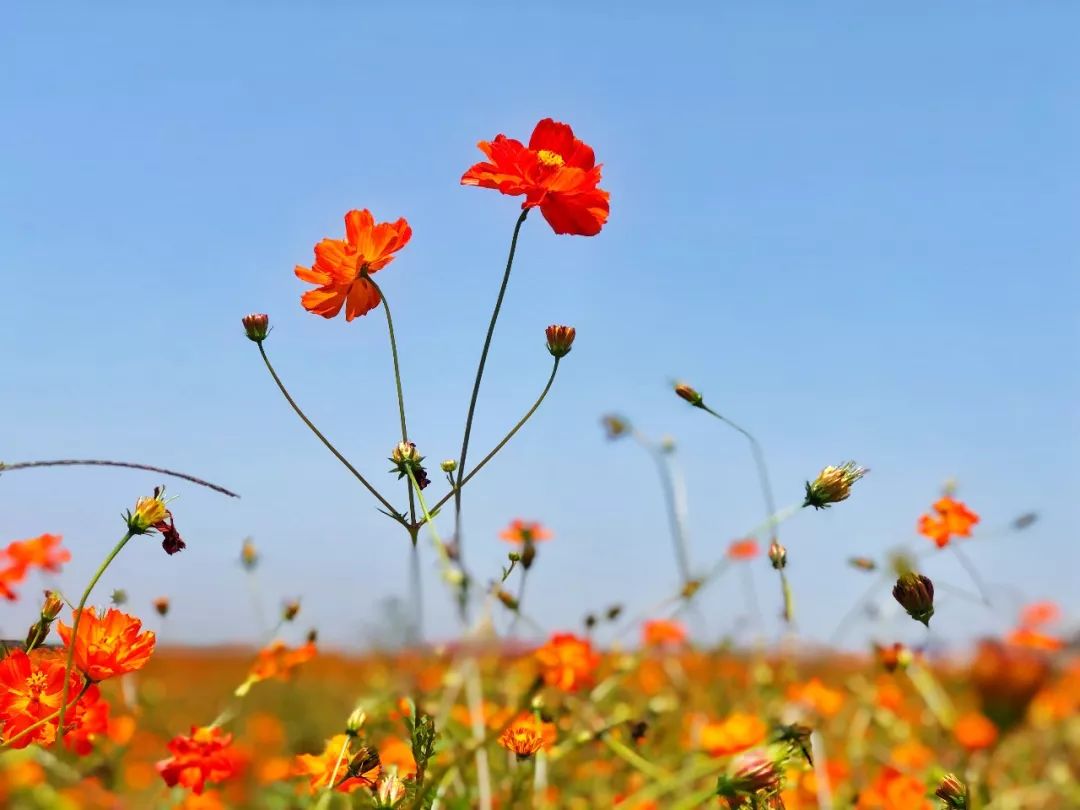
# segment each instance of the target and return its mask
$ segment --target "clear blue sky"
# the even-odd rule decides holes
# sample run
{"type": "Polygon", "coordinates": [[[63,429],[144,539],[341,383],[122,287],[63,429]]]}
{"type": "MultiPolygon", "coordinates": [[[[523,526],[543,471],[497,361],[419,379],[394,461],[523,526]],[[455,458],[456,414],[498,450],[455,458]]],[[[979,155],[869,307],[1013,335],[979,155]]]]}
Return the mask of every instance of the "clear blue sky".
{"type": "MultiPolygon", "coordinates": [[[[667,380],[684,376],[765,444],[782,504],[823,465],[852,457],[874,469],[850,501],[821,514],[802,514],[785,529],[801,627],[810,639],[826,636],[864,581],[842,561],[917,539],[913,524],[951,475],[989,533],[1029,508],[1043,516],[1026,534],[967,547],[1002,602],[997,616],[943,594],[936,630],[948,639],[1007,627],[1014,587],[1077,611],[1078,263],[1080,72],[1075,44],[1080,11],[1070,3],[962,3],[893,9],[856,3],[654,4],[545,5],[312,3],[44,4],[7,3],[0,26],[0,156],[3,379],[0,458],[110,457],[170,465],[218,480],[244,494],[238,502],[171,482],[188,551],[168,559],[153,541],[137,540],[104,578],[99,596],[124,586],[140,613],[161,593],[175,601],[167,638],[213,642],[252,637],[256,626],[236,559],[242,537],[255,536],[267,597],[303,595],[305,620],[334,642],[355,643],[406,581],[406,540],[286,408],[238,324],[247,311],[268,311],[276,327],[267,347],[297,399],[358,465],[394,494],[386,460],[397,430],[385,325],[375,314],[350,324],[305,314],[293,270],[321,236],[340,236],[344,211],[367,206],[381,219],[408,217],[415,238],[381,277],[398,322],[413,436],[432,461],[456,454],[474,368],[517,209],[511,198],[457,185],[480,140],[502,132],[524,138],[545,115],[569,122],[597,151],[612,198],[610,223],[597,238],[556,237],[538,216],[527,223],[479,409],[474,453],[493,444],[536,396],[550,366],[541,335],[548,322],[574,323],[580,335],[547,405],[496,464],[470,486],[465,519],[470,561],[482,577],[496,574],[507,550],[496,531],[514,516],[543,520],[558,537],[543,547],[526,607],[549,628],[576,626],[582,613],[618,600],[642,608],[672,591],[676,580],[655,473],[640,451],[603,440],[599,415],[621,410],[645,431],[675,435],[688,481],[692,554],[702,568],[760,517],[759,495],[743,442],[671,396],[667,380]]],[[[76,556],[61,583],[76,591],[122,530],[119,514],[158,480],[138,474],[85,470],[11,473],[0,478],[0,540],[61,532],[76,556]]],[[[732,579],[703,598],[708,639],[730,626],[745,607],[732,579]]],[[[455,627],[425,545],[429,630],[445,638],[455,627]]],[[[756,591],[771,617],[777,606],[772,571],[759,560],[756,591]]],[[[937,580],[968,586],[962,570],[947,556],[926,566],[937,580]]],[[[32,609],[29,604],[2,613],[3,632],[21,635],[32,609]]],[[[918,641],[917,625],[903,620],[882,635],[918,641]]]]}

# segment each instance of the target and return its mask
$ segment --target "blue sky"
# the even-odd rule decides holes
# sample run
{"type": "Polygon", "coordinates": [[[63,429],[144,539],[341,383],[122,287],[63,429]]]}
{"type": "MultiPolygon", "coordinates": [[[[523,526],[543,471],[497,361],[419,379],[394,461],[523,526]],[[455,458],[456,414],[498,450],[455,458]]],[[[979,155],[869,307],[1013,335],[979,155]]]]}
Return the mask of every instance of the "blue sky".
{"type": "MultiPolygon", "coordinates": [[[[125,587],[137,612],[162,593],[175,603],[165,639],[212,642],[253,639],[257,626],[236,557],[245,534],[262,549],[265,598],[303,596],[305,621],[334,643],[357,644],[406,582],[406,540],[286,408],[238,324],[246,311],[268,311],[276,328],[266,347],[295,396],[352,460],[390,493],[400,492],[383,470],[398,429],[384,321],[373,315],[348,325],[304,313],[292,269],[322,236],[340,236],[344,211],[368,206],[379,219],[409,218],[415,238],[379,279],[395,309],[413,437],[432,460],[456,454],[475,365],[517,210],[513,199],[457,185],[480,140],[502,132],[524,138],[545,115],[569,122],[596,150],[612,200],[611,221],[597,238],[556,237],[538,216],[526,223],[478,414],[473,453],[492,445],[536,397],[550,367],[541,332],[552,321],[576,325],[580,337],[541,413],[467,493],[466,544],[479,577],[495,576],[507,550],[495,535],[512,517],[539,518],[558,536],[542,548],[525,607],[547,628],[576,627],[583,613],[617,601],[642,609],[674,590],[676,579],[655,470],[632,444],[605,442],[598,417],[619,410],[650,435],[672,434],[687,481],[693,561],[704,569],[761,516],[753,469],[742,440],[672,397],[669,379],[687,377],[719,409],[755,432],[767,450],[780,503],[792,502],[819,467],[852,457],[874,469],[851,500],[821,514],[802,513],[784,529],[802,634],[824,639],[864,584],[842,561],[917,539],[913,524],[950,476],[982,518],[986,540],[966,547],[998,599],[992,613],[943,593],[935,632],[948,640],[1006,629],[1019,598],[1055,598],[1076,615],[1077,423],[1079,121],[1076,7],[1063,3],[971,3],[869,10],[864,4],[621,4],[618,13],[566,3],[540,7],[238,2],[173,6],[8,3],[0,30],[3,180],[0,184],[0,335],[5,349],[0,458],[108,457],[164,464],[215,479],[243,493],[238,502],[174,482],[175,512],[190,549],[167,559],[155,542],[136,540],[107,574],[98,593],[125,587]],[[1024,534],[990,539],[995,530],[1030,508],[1042,519],[1024,534]]],[[[158,479],[111,471],[16,472],[0,477],[0,540],[60,532],[76,556],[60,583],[76,592],[122,530],[118,515],[158,479]]],[[[736,623],[746,606],[739,583],[729,578],[704,596],[698,633],[710,640],[736,623]]],[[[428,631],[444,638],[456,629],[425,545],[428,631]]],[[[773,573],[763,561],[753,571],[770,634],[777,607],[773,573]]],[[[949,554],[926,564],[937,581],[971,587],[949,554]]],[[[21,635],[33,607],[26,602],[1,614],[4,634],[21,635]]],[[[878,638],[919,641],[921,628],[904,619],[877,629],[878,638]]]]}

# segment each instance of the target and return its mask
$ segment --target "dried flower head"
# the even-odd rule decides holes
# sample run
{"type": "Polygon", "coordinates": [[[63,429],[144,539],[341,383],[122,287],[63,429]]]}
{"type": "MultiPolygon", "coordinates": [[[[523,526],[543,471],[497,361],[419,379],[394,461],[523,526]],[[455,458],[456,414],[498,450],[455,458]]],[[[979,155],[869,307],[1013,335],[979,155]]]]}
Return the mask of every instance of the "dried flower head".
{"type": "Polygon", "coordinates": [[[251,340],[257,343],[261,343],[267,336],[270,329],[268,321],[268,315],[261,313],[246,314],[242,319],[242,323],[247,337],[251,340]]]}
{"type": "Polygon", "coordinates": [[[552,356],[558,358],[564,357],[570,352],[576,336],[576,331],[574,327],[561,325],[550,325],[545,330],[547,341],[547,347],[552,356]]]}
{"type": "Polygon", "coordinates": [[[826,466],[812,482],[806,482],[805,500],[803,506],[812,506],[816,509],[826,508],[831,504],[846,500],[849,496],[852,485],[866,474],[870,470],[859,466],[854,461],[848,461],[838,466],[826,466]]]}
{"type": "Polygon", "coordinates": [[[908,572],[899,577],[893,589],[893,595],[896,600],[907,612],[911,617],[927,626],[934,613],[934,589],[932,581],[926,576],[913,572],[908,572]]]}

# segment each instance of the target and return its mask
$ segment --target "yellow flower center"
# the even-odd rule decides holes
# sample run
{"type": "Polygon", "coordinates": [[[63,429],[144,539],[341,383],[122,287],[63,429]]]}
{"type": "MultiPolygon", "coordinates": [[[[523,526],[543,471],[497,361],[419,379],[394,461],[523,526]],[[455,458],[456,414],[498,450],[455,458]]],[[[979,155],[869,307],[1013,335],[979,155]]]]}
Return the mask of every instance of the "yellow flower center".
{"type": "Polygon", "coordinates": [[[542,149],[537,151],[537,156],[540,162],[546,166],[553,167],[561,167],[565,165],[565,161],[563,157],[557,153],[550,150],[542,149]]]}
{"type": "Polygon", "coordinates": [[[41,672],[33,672],[26,681],[28,693],[32,699],[38,698],[41,692],[45,690],[47,683],[47,679],[45,674],[41,672]]]}

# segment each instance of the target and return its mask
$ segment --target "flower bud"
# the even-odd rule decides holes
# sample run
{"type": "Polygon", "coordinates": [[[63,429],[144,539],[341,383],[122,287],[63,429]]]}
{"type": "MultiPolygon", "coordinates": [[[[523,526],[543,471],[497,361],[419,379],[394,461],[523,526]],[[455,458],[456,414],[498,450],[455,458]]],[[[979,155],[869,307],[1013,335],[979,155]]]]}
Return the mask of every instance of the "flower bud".
{"type": "Polygon", "coordinates": [[[914,619],[921,622],[928,627],[929,620],[934,614],[933,602],[934,596],[934,589],[932,581],[926,576],[912,572],[908,572],[899,577],[893,589],[893,595],[896,600],[907,612],[914,619]]]}
{"type": "Polygon", "coordinates": [[[453,459],[446,459],[441,462],[440,465],[441,470],[446,473],[450,473],[454,472],[457,468],[457,461],[453,459]]]}
{"type": "Polygon", "coordinates": [[[167,616],[170,608],[170,602],[169,597],[159,597],[153,600],[153,606],[157,613],[163,618],[167,616]]]}
{"type": "Polygon", "coordinates": [[[128,595],[126,590],[119,588],[113,590],[110,596],[110,600],[111,604],[117,607],[120,607],[127,603],[128,599],[128,595]]]}
{"type": "Polygon", "coordinates": [[[501,603],[507,608],[513,612],[517,612],[519,608],[519,601],[512,595],[503,589],[498,589],[496,592],[496,596],[501,603]]]}
{"type": "Polygon", "coordinates": [[[597,625],[598,621],[596,615],[592,613],[588,613],[584,618],[583,622],[585,627],[587,631],[591,631],[597,625]]]}
{"type": "Polygon", "coordinates": [[[812,506],[816,509],[827,508],[830,504],[839,502],[848,498],[852,484],[864,476],[870,470],[858,466],[852,461],[847,461],[838,467],[834,466],[827,466],[819,474],[813,482],[806,482],[805,500],[803,506],[812,506]]]}
{"type": "Polygon", "coordinates": [[[41,619],[50,622],[54,620],[59,614],[63,607],[63,601],[58,592],[45,590],[45,598],[40,613],[41,619]]]}
{"type": "Polygon", "coordinates": [[[677,395],[695,407],[701,407],[703,404],[703,398],[701,394],[687,383],[679,382],[674,385],[674,390],[677,395]]]}
{"type": "Polygon", "coordinates": [[[406,785],[396,774],[382,773],[376,786],[376,806],[380,808],[393,808],[406,796],[406,785]]]}
{"type": "Polygon", "coordinates": [[[780,544],[774,539],[771,543],[768,552],[768,557],[774,569],[781,570],[785,568],[787,563],[787,554],[786,547],[780,544]]]}
{"type": "Polygon", "coordinates": [[[260,313],[258,314],[253,313],[243,317],[242,322],[246,336],[253,341],[259,343],[266,339],[269,331],[268,315],[260,313]]]}
{"type": "Polygon", "coordinates": [[[284,603],[282,609],[282,621],[290,622],[294,620],[300,611],[300,600],[289,600],[284,603]]]}
{"type": "Polygon", "coordinates": [[[366,721],[366,714],[362,707],[357,706],[349,716],[346,722],[346,732],[349,736],[356,737],[366,721]]]}
{"type": "Polygon", "coordinates": [[[547,348],[553,357],[560,358],[569,353],[576,336],[576,331],[574,327],[559,325],[550,325],[545,330],[547,341],[547,348]]]}
{"type": "Polygon", "coordinates": [[[944,776],[934,795],[943,800],[949,810],[969,810],[969,795],[967,787],[956,775],[949,773],[944,776]]]}
{"type": "Polygon", "coordinates": [[[630,430],[630,426],[628,422],[619,415],[609,414],[602,417],[601,421],[606,433],[607,439],[617,439],[627,434],[630,430]]]}
{"type": "Polygon", "coordinates": [[[849,558],[848,562],[852,567],[862,571],[869,572],[876,570],[877,566],[876,562],[872,558],[857,556],[849,558]]]}
{"type": "Polygon", "coordinates": [[[244,539],[242,546],[240,558],[242,566],[249,572],[254,570],[257,565],[259,558],[255,545],[252,538],[249,537],[244,539]]]}
{"type": "Polygon", "coordinates": [[[607,621],[614,622],[619,618],[623,611],[623,606],[620,604],[615,604],[608,607],[605,614],[607,621]]]}
{"type": "Polygon", "coordinates": [[[521,555],[521,563],[524,569],[527,570],[532,566],[536,556],[536,544],[530,540],[524,543],[521,555]]]}

